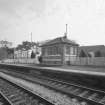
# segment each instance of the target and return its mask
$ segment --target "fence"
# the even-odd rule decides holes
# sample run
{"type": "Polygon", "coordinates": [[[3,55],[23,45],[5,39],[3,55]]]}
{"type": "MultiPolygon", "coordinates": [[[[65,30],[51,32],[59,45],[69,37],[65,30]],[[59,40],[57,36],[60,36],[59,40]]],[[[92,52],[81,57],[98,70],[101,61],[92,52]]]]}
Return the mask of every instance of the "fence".
{"type": "Polygon", "coordinates": [[[73,65],[86,65],[99,66],[105,66],[105,57],[96,57],[92,58],[88,57],[77,57],[75,58],[70,60],[70,64],[73,65]]]}
{"type": "Polygon", "coordinates": [[[16,63],[29,64],[39,64],[39,61],[36,59],[5,59],[7,60],[3,60],[2,62],[7,63],[16,63]]]}
{"type": "MultiPolygon", "coordinates": [[[[70,58],[70,65],[84,65],[82,66],[86,65],[89,66],[87,65],[92,66],[105,66],[105,57],[96,57],[92,58],[88,57],[72,57],[74,58],[70,58]]],[[[39,64],[39,61],[36,59],[6,59],[8,60],[3,60],[3,62],[8,63],[24,63],[35,64],[39,64]]]]}

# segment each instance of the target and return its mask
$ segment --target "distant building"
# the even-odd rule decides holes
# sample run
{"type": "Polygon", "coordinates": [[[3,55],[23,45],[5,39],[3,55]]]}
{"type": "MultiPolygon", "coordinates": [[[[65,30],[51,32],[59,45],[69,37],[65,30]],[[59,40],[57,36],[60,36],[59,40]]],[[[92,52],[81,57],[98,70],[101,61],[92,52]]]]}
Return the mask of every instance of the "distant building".
{"type": "Polygon", "coordinates": [[[8,47],[8,48],[12,47],[12,42],[4,41],[2,41],[4,40],[0,41],[0,47],[8,47]]]}
{"type": "Polygon", "coordinates": [[[13,51],[12,46],[12,42],[1,40],[0,43],[0,60],[5,59],[12,59],[13,57],[13,51]]]}
{"type": "Polygon", "coordinates": [[[17,59],[26,59],[31,58],[32,51],[35,55],[36,56],[40,56],[41,54],[41,49],[37,44],[31,47],[31,48],[27,50],[23,48],[21,49],[16,50],[15,48],[14,54],[14,58],[17,59]]]}
{"type": "Polygon", "coordinates": [[[41,44],[42,50],[42,62],[43,64],[54,65],[61,65],[70,64],[70,60],[76,58],[78,51],[78,44],[73,41],[69,40],[66,36],[62,37],[59,37],[54,39],[47,42],[42,45],[41,44]]]}
{"type": "Polygon", "coordinates": [[[80,46],[79,49],[78,55],[80,55],[80,52],[83,51],[84,51],[87,56],[92,57],[96,57],[97,56],[97,52],[100,57],[105,57],[105,46],[103,45],[95,45],[93,46],[80,46]],[[99,55],[99,53],[100,53],[100,54],[99,55]]]}
{"type": "Polygon", "coordinates": [[[14,53],[14,58],[17,59],[22,59],[20,58],[24,59],[22,58],[28,58],[28,52],[25,50],[15,50],[14,53]]]}

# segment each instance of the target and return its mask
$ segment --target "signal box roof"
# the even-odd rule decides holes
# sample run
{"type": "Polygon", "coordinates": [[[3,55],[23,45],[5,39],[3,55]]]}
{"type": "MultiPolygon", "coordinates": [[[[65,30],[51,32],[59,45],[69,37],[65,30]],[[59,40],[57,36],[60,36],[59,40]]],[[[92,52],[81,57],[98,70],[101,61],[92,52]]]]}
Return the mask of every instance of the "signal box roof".
{"type": "Polygon", "coordinates": [[[69,44],[77,46],[79,45],[74,41],[67,39],[67,37],[63,36],[65,37],[59,37],[54,39],[47,42],[42,45],[41,46],[41,47],[46,46],[57,44],[61,44],[61,43],[65,44],[69,44]]]}

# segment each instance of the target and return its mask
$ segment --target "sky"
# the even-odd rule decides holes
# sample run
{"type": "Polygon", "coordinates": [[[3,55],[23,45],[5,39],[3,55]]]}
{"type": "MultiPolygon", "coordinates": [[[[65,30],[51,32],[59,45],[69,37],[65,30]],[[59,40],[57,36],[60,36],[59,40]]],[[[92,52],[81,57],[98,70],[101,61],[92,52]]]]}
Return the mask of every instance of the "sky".
{"type": "Polygon", "coordinates": [[[13,46],[16,46],[24,41],[31,41],[31,31],[32,33],[32,41],[36,41],[34,42],[41,41],[50,40],[55,38],[64,36],[64,34],[66,29],[64,24],[68,24],[68,36],[67,34],[68,39],[75,40],[78,44],[83,45],[105,45],[105,0],[0,0],[0,40],[9,40],[7,41],[13,42],[13,46]]]}

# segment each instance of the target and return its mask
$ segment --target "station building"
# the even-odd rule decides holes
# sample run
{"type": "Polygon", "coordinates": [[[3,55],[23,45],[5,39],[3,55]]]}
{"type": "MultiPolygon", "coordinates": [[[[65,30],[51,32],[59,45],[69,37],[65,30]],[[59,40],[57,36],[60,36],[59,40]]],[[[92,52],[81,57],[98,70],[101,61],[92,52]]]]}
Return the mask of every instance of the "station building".
{"type": "Polygon", "coordinates": [[[75,42],[71,40],[68,39],[67,36],[62,36],[64,37],[59,37],[54,39],[47,42],[41,46],[42,48],[42,64],[49,65],[63,65],[70,64],[70,61],[76,58],[78,54],[78,47],[79,45],[75,42]]]}

